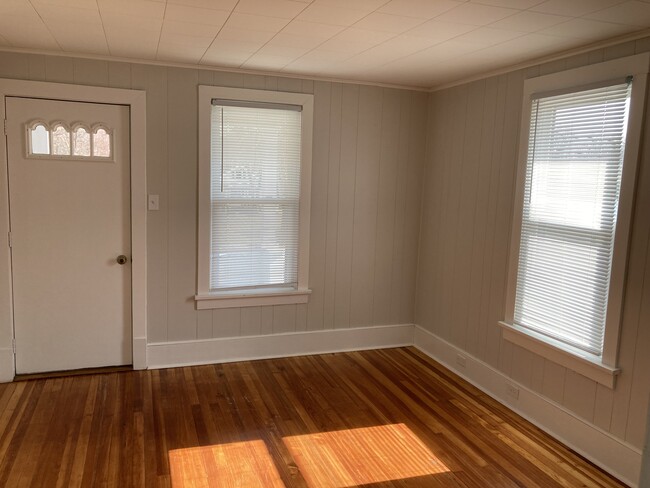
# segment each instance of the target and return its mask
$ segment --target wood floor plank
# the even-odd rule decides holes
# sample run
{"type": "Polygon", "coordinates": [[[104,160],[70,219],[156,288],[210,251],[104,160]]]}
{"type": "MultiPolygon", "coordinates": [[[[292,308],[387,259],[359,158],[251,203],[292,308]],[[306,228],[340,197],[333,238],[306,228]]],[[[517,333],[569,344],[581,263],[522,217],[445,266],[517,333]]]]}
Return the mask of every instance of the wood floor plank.
{"type": "Polygon", "coordinates": [[[42,378],[0,385],[0,486],[23,487],[168,487],[232,486],[304,488],[475,487],[613,488],[625,486],[551,437],[414,348],[388,349],[148,371],[128,371],[60,378],[42,378]]]}

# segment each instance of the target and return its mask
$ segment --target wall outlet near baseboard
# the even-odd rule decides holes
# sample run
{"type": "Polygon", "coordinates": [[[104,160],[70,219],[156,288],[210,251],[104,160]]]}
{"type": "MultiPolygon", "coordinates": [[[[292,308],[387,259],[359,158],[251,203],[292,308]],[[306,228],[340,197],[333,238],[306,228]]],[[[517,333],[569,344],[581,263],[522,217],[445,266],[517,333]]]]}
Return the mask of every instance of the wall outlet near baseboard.
{"type": "Polygon", "coordinates": [[[467,358],[464,356],[460,354],[457,354],[456,357],[456,361],[457,365],[463,368],[467,367],[466,366],[466,362],[467,358]]]}
{"type": "Polygon", "coordinates": [[[511,383],[507,383],[506,386],[507,395],[512,398],[514,399],[518,399],[519,397],[519,389],[518,387],[511,383]]]}

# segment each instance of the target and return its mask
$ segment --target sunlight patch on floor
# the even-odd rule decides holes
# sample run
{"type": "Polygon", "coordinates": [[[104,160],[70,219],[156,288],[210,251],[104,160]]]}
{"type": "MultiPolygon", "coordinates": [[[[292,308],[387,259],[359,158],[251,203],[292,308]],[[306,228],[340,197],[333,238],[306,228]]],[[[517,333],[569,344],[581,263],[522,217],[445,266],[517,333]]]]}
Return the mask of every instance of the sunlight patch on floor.
{"type": "Polygon", "coordinates": [[[228,487],[275,488],[285,488],[283,483],[267,448],[262,440],[251,441],[202,447],[179,449],[169,451],[169,456],[172,484],[173,488],[198,488],[220,486],[228,487]]]}
{"type": "Polygon", "coordinates": [[[406,425],[401,424],[388,425],[303,435],[283,438],[286,445],[310,488],[341,488],[432,475],[450,471],[445,464],[440,461],[406,425]]]}

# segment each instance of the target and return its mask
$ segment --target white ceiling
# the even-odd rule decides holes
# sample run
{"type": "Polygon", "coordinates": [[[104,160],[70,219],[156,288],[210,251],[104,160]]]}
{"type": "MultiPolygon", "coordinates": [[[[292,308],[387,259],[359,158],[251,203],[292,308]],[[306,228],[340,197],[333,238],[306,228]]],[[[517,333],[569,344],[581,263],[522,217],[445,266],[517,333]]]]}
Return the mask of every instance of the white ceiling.
{"type": "Polygon", "coordinates": [[[650,26],[650,0],[264,0],[0,0],[0,47],[20,48],[187,63],[387,83],[421,87],[431,87],[502,67],[641,30],[650,26]]]}

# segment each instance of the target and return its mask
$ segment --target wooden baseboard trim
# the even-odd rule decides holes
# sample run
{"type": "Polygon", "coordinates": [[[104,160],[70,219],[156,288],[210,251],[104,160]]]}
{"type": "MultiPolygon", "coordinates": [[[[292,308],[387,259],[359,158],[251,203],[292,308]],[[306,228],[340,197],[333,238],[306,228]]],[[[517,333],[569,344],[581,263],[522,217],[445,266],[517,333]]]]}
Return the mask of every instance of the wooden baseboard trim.
{"type": "Polygon", "coordinates": [[[260,336],[240,337],[149,344],[147,348],[148,367],[152,369],[183,366],[209,364],[305,355],[407,346],[413,344],[413,324],[408,324],[287,333],[260,336]]]}
{"type": "Polygon", "coordinates": [[[598,466],[632,487],[637,487],[641,468],[641,450],[619,439],[578,417],[560,405],[516,382],[496,369],[421,327],[416,325],[414,329],[414,346],[420,350],[512,410],[598,466]],[[516,385],[519,389],[518,400],[507,395],[508,384],[516,385]],[[456,354],[462,354],[466,359],[465,367],[461,368],[456,363],[456,354]]]}

